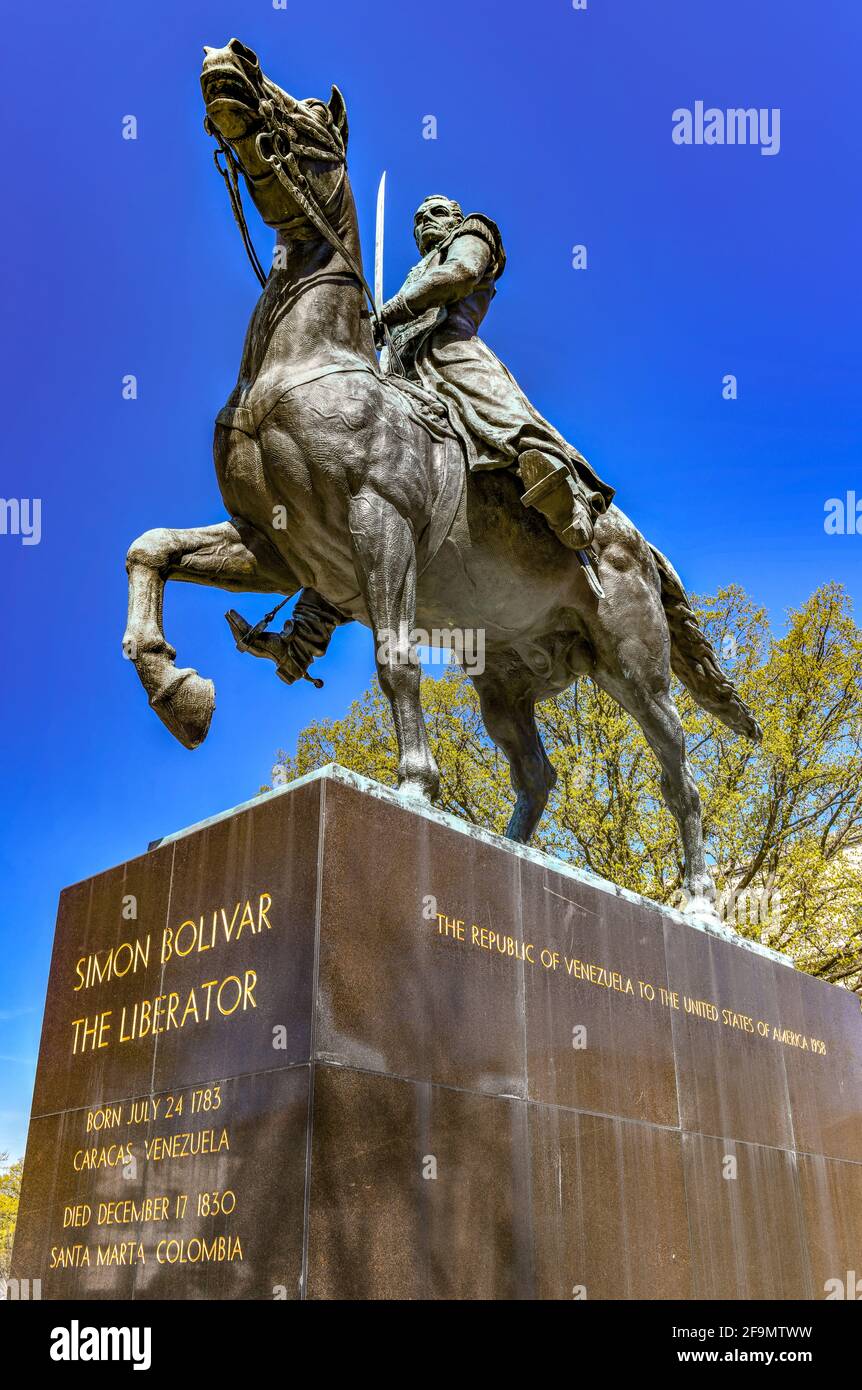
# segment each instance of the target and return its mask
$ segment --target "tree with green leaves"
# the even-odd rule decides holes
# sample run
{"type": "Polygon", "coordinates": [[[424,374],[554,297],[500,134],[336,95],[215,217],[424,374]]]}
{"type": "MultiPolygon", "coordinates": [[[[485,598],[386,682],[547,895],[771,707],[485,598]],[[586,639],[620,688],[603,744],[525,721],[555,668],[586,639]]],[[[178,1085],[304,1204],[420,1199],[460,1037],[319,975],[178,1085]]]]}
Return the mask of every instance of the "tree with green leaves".
{"type": "MultiPolygon", "coordinates": [[[[820,587],[799,609],[790,612],[782,635],[771,632],[767,614],[736,585],[692,602],[701,624],[764,731],[760,747],[734,735],[700,709],[677,682],[674,691],[685,729],[689,756],[703,799],[704,830],[722,917],[739,932],[787,953],[808,972],[862,993],[862,632],[853,620],[850,600],[840,585],[820,587]]],[[[663,903],[680,903],[684,863],[677,828],[661,798],[658,767],[638,727],[605,692],[586,680],[537,709],[540,731],[559,780],[534,841],[538,848],[663,903]]],[[[512,806],[507,762],[485,734],[473,686],[451,666],[440,679],[424,678],[421,691],[431,745],[441,773],[440,808],[502,834],[512,806]]],[[[315,721],[301,733],[294,754],[279,753],[272,778],[283,783],[333,760],[386,784],[395,782],[397,751],[387,703],[375,681],[340,720],[315,721]]]]}
{"type": "Polygon", "coordinates": [[[23,1158],[10,1164],[8,1152],[0,1153],[0,1281],[5,1281],[9,1276],[12,1248],[17,1217],[23,1168],[23,1158]]]}

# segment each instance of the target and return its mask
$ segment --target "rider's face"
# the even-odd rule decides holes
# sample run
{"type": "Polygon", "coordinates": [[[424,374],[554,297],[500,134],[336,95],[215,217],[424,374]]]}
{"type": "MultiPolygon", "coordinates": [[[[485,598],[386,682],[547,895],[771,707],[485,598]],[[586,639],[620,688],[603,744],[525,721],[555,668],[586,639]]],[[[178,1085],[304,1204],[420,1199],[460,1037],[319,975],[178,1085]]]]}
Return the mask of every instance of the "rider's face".
{"type": "Polygon", "coordinates": [[[415,234],[420,253],[425,256],[432,250],[457,226],[461,219],[450,202],[442,198],[433,200],[423,206],[415,226],[415,234]]]}

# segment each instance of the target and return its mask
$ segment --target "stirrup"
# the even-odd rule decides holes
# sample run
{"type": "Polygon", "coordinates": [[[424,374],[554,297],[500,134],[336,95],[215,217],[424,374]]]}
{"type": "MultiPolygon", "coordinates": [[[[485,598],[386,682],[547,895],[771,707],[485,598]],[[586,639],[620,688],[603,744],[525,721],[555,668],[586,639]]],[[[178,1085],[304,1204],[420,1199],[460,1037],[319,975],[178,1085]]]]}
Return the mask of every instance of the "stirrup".
{"type": "Polygon", "coordinates": [[[560,540],[570,548],[577,551],[586,550],[591,544],[594,538],[594,526],[586,503],[579,497],[573,497],[572,519],[562,532],[558,533],[560,540]],[[581,516],[576,516],[576,512],[580,512],[581,516]]]}

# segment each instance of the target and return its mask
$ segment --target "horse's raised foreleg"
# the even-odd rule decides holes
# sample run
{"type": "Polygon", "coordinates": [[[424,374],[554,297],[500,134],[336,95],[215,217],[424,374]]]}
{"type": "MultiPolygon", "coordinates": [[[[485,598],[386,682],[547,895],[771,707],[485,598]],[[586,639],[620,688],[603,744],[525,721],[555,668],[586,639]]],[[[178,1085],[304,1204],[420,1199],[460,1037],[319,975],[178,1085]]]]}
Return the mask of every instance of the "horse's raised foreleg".
{"type": "Polygon", "coordinates": [[[215,703],[213,684],[191,668],[177,668],[174,664],[176,653],[165,637],[163,626],[163,597],[165,583],[171,579],[208,585],[226,590],[287,593],[284,574],[276,573],[277,565],[271,562],[267,542],[251,529],[230,520],[210,526],[178,530],[163,528],[147,531],[128,550],[129,599],[128,620],[123,642],[124,653],[133,662],[153,708],[173,735],[189,749],[198,746],[207,735],[215,703]]]}
{"type": "Polygon", "coordinates": [[[415,623],[416,555],[412,529],[393,504],[370,489],[364,489],[350,500],[349,523],[356,568],[374,637],[377,672],[380,685],[391,706],[399,751],[398,786],[403,793],[433,800],[439,791],[439,772],[429,746],[420,699],[421,672],[409,639],[415,623]]]}
{"type": "Polygon", "coordinates": [[[556,773],[547,755],[536,724],[535,709],[534,678],[524,665],[508,663],[496,669],[489,667],[480,675],[471,676],[479,698],[483,721],[490,736],[508,759],[512,786],[516,794],[516,803],[506,831],[507,837],[521,843],[529,843],[556,782],[556,773]]]}

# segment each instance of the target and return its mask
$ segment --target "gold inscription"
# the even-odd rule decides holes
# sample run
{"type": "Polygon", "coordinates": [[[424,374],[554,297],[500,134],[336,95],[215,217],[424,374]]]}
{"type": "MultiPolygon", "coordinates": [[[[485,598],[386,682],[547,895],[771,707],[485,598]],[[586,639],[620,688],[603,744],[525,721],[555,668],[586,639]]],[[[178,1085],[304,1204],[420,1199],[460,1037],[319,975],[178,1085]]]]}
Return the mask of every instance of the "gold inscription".
{"type": "MultiPolygon", "coordinates": [[[[78,1056],[219,1019],[238,1017],[257,1007],[258,972],[251,968],[202,981],[190,987],[142,997],[121,1006],[88,1012],[72,1020],[72,1056],[78,1056]]],[[[265,891],[254,900],[237,901],[231,908],[222,906],[163,929],[154,949],[151,935],[81,957],[75,964],[73,992],[98,989],[132,974],[145,973],[151,967],[160,972],[175,963],[220,948],[231,948],[272,931],[273,896],[265,891]]],[[[91,1128],[108,1128],[118,1123],[111,1108],[90,1119],[91,1128]]]]}
{"type": "Polygon", "coordinates": [[[465,920],[438,911],[435,918],[437,936],[455,944],[492,953],[555,973],[561,973],[576,982],[628,996],[648,1004],[683,1012],[691,1016],[719,1026],[821,1056],[827,1056],[827,1046],[823,1040],[709,1000],[690,997],[673,989],[631,977],[607,964],[583,961],[552,948],[473,924],[468,926],[465,920]]]}

